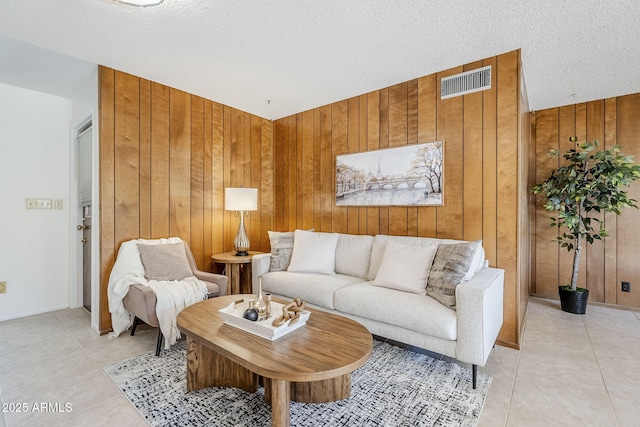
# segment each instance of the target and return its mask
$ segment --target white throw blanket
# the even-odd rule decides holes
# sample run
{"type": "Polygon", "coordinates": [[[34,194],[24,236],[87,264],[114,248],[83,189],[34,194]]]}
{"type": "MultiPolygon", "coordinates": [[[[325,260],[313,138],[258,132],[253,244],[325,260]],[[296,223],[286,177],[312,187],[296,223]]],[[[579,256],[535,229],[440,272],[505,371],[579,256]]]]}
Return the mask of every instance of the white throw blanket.
{"type": "Polygon", "coordinates": [[[177,314],[187,306],[205,299],[208,291],[206,285],[195,277],[189,277],[179,281],[158,281],[145,279],[145,272],[138,249],[136,244],[158,244],[179,243],[183,241],[179,238],[174,237],[166,239],[155,239],[151,240],[139,239],[124,242],[121,246],[109,279],[108,290],[109,310],[111,314],[113,331],[108,335],[116,336],[130,328],[133,321],[132,316],[124,307],[123,300],[132,284],[138,284],[148,286],[157,294],[156,313],[161,331],[165,338],[165,349],[169,348],[180,336],[176,321],[177,314]]]}

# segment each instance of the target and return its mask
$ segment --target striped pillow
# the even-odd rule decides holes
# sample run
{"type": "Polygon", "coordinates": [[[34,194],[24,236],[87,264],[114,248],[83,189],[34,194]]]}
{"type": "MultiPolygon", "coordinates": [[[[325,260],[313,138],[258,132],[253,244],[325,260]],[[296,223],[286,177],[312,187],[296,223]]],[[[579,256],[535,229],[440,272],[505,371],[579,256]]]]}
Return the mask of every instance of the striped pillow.
{"type": "Polygon", "coordinates": [[[428,278],[426,293],[446,306],[454,310],[456,309],[455,289],[463,279],[469,270],[481,241],[477,241],[452,244],[439,244],[428,278]]]}

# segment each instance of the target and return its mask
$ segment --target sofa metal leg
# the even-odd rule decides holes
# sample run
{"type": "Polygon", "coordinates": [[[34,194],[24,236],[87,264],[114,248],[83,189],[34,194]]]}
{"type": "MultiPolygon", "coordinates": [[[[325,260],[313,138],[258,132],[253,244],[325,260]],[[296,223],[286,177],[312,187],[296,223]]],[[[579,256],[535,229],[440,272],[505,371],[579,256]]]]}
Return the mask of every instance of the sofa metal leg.
{"type": "Polygon", "coordinates": [[[473,364],[472,367],[472,387],[475,391],[476,388],[477,380],[477,365],[473,364]]]}
{"type": "Polygon", "coordinates": [[[156,353],[155,355],[158,356],[160,355],[161,347],[162,349],[163,336],[162,332],[160,328],[158,328],[158,336],[157,340],[156,353]]]}
{"type": "Polygon", "coordinates": [[[135,331],[138,324],[139,324],[140,320],[137,316],[134,316],[134,318],[131,330],[131,336],[134,336],[135,331]]]}

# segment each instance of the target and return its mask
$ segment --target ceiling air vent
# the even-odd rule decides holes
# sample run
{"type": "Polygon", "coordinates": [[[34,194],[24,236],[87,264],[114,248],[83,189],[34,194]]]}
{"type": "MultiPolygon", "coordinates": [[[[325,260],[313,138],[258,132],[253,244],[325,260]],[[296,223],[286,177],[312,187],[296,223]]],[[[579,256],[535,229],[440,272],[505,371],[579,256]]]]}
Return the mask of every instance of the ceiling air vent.
{"type": "Polygon", "coordinates": [[[474,70],[447,77],[441,79],[441,99],[445,99],[457,96],[485,90],[491,88],[491,65],[474,70]]]}

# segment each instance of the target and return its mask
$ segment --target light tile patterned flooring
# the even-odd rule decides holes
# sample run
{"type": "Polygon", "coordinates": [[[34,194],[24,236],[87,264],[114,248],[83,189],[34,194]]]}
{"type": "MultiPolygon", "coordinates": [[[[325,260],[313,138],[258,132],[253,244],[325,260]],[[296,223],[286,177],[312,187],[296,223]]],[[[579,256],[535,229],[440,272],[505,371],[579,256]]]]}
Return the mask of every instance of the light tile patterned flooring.
{"type": "MultiPolygon", "coordinates": [[[[478,426],[640,426],[640,312],[601,307],[590,305],[585,316],[573,315],[560,311],[558,302],[531,297],[529,304],[521,351],[498,346],[493,351],[486,367],[480,369],[494,376],[478,426]]],[[[115,339],[97,336],[89,327],[89,315],[81,309],[70,309],[0,323],[0,395],[4,409],[15,409],[16,404],[27,403],[28,413],[0,413],[0,426],[143,426],[148,425],[102,371],[101,367],[155,348],[156,330],[140,326],[134,337],[124,334],[115,339]],[[64,403],[71,403],[71,412],[46,411],[34,413],[33,404],[53,404],[51,409],[64,408],[64,403]]]]}

